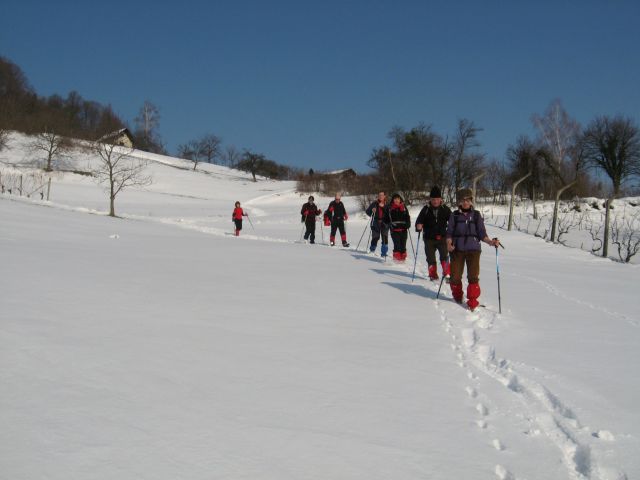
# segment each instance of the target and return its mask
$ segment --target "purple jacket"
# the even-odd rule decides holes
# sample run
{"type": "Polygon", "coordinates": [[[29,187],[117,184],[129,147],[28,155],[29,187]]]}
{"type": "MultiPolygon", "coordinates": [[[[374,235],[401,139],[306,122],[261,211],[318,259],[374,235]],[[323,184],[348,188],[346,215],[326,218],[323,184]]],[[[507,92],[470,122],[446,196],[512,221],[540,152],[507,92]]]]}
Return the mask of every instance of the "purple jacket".
{"type": "Polygon", "coordinates": [[[481,251],[481,240],[485,238],[487,234],[483,219],[477,210],[472,209],[465,213],[459,209],[453,212],[450,217],[448,222],[446,235],[447,239],[452,238],[455,249],[459,251],[481,251]]]}

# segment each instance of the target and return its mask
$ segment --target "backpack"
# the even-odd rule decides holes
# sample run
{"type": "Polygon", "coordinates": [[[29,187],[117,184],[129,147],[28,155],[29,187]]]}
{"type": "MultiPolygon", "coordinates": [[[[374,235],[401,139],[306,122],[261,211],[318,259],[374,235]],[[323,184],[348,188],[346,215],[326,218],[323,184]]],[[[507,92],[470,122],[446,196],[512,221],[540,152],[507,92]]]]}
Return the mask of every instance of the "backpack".
{"type": "MultiPolygon", "coordinates": [[[[456,234],[457,230],[457,223],[466,223],[466,220],[459,220],[460,217],[462,217],[461,213],[458,209],[452,213],[454,220],[453,238],[465,238],[465,244],[468,237],[475,237],[478,241],[482,241],[481,240],[478,235],[478,220],[480,216],[480,212],[474,208],[471,221],[475,226],[475,234],[468,233],[463,235],[456,234]]],[[[468,228],[468,232],[471,230],[468,228]]]]}

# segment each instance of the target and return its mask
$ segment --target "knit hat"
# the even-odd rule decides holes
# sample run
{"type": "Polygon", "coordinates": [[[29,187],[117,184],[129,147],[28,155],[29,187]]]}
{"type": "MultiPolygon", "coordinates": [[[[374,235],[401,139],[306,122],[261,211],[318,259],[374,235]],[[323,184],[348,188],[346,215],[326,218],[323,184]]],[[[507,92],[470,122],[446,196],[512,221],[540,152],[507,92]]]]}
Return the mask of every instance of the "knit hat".
{"type": "Polygon", "coordinates": [[[457,204],[461,204],[464,198],[471,198],[473,202],[473,193],[471,189],[465,188],[460,190],[456,192],[456,198],[457,204]]]}
{"type": "Polygon", "coordinates": [[[309,196],[308,200],[310,201],[314,201],[314,197],[313,196],[309,196]]]}
{"type": "Polygon", "coordinates": [[[431,190],[430,194],[430,198],[442,198],[441,190],[438,186],[434,186],[431,190]]]}

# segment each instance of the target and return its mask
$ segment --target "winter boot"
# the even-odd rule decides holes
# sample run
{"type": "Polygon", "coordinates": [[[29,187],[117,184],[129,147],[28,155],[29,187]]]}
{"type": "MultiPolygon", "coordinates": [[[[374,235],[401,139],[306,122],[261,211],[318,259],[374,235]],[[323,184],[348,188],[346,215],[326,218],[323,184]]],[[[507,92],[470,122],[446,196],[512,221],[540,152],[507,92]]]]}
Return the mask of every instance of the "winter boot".
{"type": "Polygon", "coordinates": [[[237,230],[236,228],[235,232],[235,236],[239,236],[240,230],[237,230]]]}
{"type": "Polygon", "coordinates": [[[481,294],[479,283],[470,283],[467,288],[467,304],[470,310],[473,311],[478,307],[479,303],[478,298],[481,294]]]}
{"type": "Polygon", "coordinates": [[[387,257],[388,251],[388,245],[384,244],[382,244],[381,249],[381,256],[383,257],[387,257]]]}
{"type": "Polygon", "coordinates": [[[396,251],[394,251],[393,254],[393,260],[397,262],[400,262],[401,260],[401,253],[396,251]]]}
{"type": "Polygon", "coordinates": [[[330,246],[335,246],[335,236],[330,236],[330,246]]]}
{"type": "Polygon", "coordinates": [[[462,303],[463,299],[463,292],[462,283],[451,283],[450,285],[452,293],[454,300],[458,303],[462,303]]]}
{"type": "Polygon", "coordinates": [[[429,265],[428,269],[428,273],[430,280],[437,280],[439,277],[437,271],[437,265],[429,265]]]}
{"type": "Polygon", "coordinates": [[[401,259],[403,262],[406,261],[407,256],[407,252],[406,251],[401,253],[401,259]]]}
{"type": "MultiPolygon", "coordinates": [[[[447,261],[442,261],[441,263],[443,276],[444,276],[447,282],[449,281],[450,277],[450,263],[447,261]]],[[[437,274],[436,277],[437,279],[437,274]]]]}
{"type": "Polygon", "coordinates": [[[346,234],[342,234],[341,237],[342,242],[342,246],[346,248],[347,247],[349,247],[349,242],[348,244],[346,234]]]}
{"type": "Polygon", "coordinates": [[[377,247],[377,242],[372,242],[369,249],[370,253],[374,253],[377,247]]]}

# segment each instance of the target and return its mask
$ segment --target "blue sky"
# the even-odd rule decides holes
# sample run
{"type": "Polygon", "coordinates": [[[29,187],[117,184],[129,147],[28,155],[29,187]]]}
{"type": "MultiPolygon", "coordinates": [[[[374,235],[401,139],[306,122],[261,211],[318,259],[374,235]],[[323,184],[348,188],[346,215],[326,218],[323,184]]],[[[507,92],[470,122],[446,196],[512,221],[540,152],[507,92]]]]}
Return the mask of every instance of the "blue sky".
{"type": "Polygon", "coordinates": [[[443,1],[435,2],[321,1],[217,1],[43,2],[3,0],[0,21],[0,54],[19,64],[39,93],[49,95],[77,90],[83,97],[109,103],[123,118],[132,121],[145,98],[161,107],[161,134],[171,152],[181,143],[210,131],[222,137],[225,143],[256,150],[281,163],[319,170],[350,166],[363,171],[372,148],[387,142],[386,134],[393,125],[411,127],[423,121],[442,133],[453,132],[458,118],[468,118],[484,129],[481,135],[482,148],[490,157],[503,158],[507,146],[520,134],[532,133],[530,114],[543,111],[552,99],[559,97],[570,114],[584,124],[597,114],[626,114],[640,121],[640,1],[443,1]]]}

